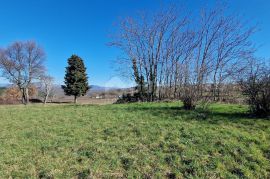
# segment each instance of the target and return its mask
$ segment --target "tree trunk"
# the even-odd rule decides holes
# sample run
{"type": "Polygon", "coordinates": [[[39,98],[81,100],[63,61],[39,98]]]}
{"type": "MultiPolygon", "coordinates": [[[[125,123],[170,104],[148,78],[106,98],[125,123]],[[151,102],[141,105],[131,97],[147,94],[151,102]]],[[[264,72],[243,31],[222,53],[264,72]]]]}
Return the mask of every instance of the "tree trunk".
{"type": "Polygon", "coordinates": [[[25,88],[25,96],[26,104],[29,104],[29,92],[28,88],[25,88]]]}
{"type": "Polygon", "coordinates": [[[28,90],[27,88],[21,88],[22,98],[22,104],[23,104],[27,105],[29,103],[28,90]]]}
{"type": "Polygon", "coordinates": [[[23,88],[22,87],[21,92],[22,95],[21,100],[22,104],[25,104],[25,93],[23,88]]]}
{"type": "Polygon", "coordinates": [[[48,94],[46,94],[44,100],[43,104],[44,102],[44,106],[47,102],[48,96],[48,94]]]}
{"type": "Polygon", "coordinates": [[[74,96],[74,103],[77,104],[77,96],[74,96]]]}

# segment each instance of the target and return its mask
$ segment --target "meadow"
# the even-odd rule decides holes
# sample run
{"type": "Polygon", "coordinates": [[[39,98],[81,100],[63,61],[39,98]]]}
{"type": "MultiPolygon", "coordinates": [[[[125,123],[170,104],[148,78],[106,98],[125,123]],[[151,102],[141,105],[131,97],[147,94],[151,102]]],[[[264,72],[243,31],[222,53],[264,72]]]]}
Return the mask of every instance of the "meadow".
{"type": "Polygon", "coordinates": [[[86,178],[90,177],[97,178],[217,178],[270,178],[270,119],[265,119],[252,118],[247,115],[247,107],[242,105],[212,104],[207,112],[198,109],[194,111],[186,111],[181,108],[181,103],[177,102],[170,103],[143,103],[108,105],[28,105],[0,106],[0,178],[86,178]]]}

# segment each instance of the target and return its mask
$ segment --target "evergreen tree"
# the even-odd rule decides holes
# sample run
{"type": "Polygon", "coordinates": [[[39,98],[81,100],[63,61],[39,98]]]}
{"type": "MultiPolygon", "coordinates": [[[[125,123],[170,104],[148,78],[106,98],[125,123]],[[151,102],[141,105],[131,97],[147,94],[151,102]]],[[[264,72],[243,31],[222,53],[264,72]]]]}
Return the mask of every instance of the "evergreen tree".
{"type": "Polygon", "coordinates": [[[62,85],[62,89],[63,89],[66,95],[70,96],[74,96],[74,103],[77,103],[77,98],[85,95],[89,88],[88,82],[88,78],[86,72],[86,68],[82,59],[79,57],[75,55],[72,55],[68,60],[68,65],[66,68],[66,72],[64,80],[65,85],[62,85]]]}

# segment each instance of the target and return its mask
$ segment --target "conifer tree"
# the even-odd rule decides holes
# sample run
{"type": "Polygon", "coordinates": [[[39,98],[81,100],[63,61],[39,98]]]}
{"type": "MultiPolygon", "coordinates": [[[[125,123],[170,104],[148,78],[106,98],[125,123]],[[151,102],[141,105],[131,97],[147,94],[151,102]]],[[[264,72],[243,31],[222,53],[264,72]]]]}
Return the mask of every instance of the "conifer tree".
{"type": "Polygon", "coordinates": [[[64,80],[65,85],[62,85],[62,89],[63,89],[66,95],[70,96],[74,96],[74,103],[77,103],[77,98],[85,95],[89,88],[88,82],[88,78],[86,72],[86,68],[83,61],[80,57],[76,55],[72,55],[68,60],[68,65],[66,68],[66,72],[64,80]]]}

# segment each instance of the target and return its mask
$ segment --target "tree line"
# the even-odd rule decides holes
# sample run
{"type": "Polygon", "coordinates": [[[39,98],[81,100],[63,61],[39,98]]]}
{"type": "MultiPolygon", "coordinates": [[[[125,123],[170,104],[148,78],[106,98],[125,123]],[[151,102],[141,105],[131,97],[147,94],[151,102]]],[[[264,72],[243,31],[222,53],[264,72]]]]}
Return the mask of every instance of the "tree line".
{"type": "Polygon", "coordinates": [[[184,103],[185,109],[194,109],[198,101],[206,100],[218,101],[223,87],[229,84],[237,84],[244,75],[248,73],[248,66],[250,61],[259,61],[255,56],[256,49],[254,44],[251,39],[256,30],[256,26],[251,26],[237,15],[229,14],[226,8],[216,7],[212,9],[202,9],[199,15],[185,12],[185,10],[176,6],[170,6],[157,12],[145,14],[143,13],[134,18],[130,17],[122,19],[119,24],[119,29],[113,37],[111,45],[121,49],[124,55],[117,60],[121,74],[126,75],[135,81],[138,93],[135,93],[140,101],[152,101],[166,99],[181,99],[184,103]]]}
{"type": "MultiPolygon", "coordinates": [[[[171,6],[147,15],[143,13],[135,17],[128,17],[119,22],[119,28],[112,41],[111,45],[121,49],[124,55],[116,63],[123,75],[133,79],[136,84],[136,92],[133,96],[129,95],[128,99],[136,99],[136,101],[150,101],[169,99],[177,99],[183,101],[185,109],[194,109],[199,102],[219,101],[225,88],[231,85],[241,89],[242,93],[248,97],[248,103],[253,113],[269,114],[270,107],[269,66],[255,55],[256,47],[251,39],[256,31],[256,26],[252,26],[237,15],[228,13],[227,9],[218,7],[211,9],[202,9],[199,15],[188,13],[182,8],[171,6]]],[[[16,85],[21,94],[21,101],[25,104],[29,104],[29,89],[34,82],[39,82],[39,90],[46,102],[53,86],[53,77],[47,74],[44,62],[46,57],[43,49],[33,41],[15,42],[5,48],[0,49],[0,69],[3,77],[16,85]]],[[[82,59],[76,55],[72,55],[68,60],[68,64],[62,88],[66,95],[73,96],[75,104],[78,97],[85,95],[89,88],[85,65],[82,59]]]]}

